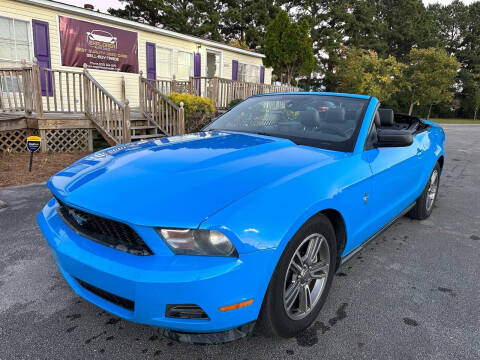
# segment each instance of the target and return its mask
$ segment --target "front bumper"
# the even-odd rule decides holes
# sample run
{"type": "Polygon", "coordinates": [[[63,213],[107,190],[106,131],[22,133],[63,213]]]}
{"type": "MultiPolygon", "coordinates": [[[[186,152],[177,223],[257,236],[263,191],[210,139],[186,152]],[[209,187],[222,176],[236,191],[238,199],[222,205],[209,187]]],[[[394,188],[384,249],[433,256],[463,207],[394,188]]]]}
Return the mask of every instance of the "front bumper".
{"type": "Polygon", "coordinates": [[[155,252],[152,256],[137,256],[104,246],[81,236],[68,227],[56,212],[57,202],[52,198],[38,215],[37,219],[41,230],[51,248],[56,262],[66,280],[76,293],[87,300],[111,313],[131,321],[173,330],[167,334],[182,333],[203,333],[222,332],[235,328],[247,329],[244,325],[256,320],[273,270],[275,258],[274,250],[258,251],[246,254],[240,254],[238,258],[232,258],[174,255],[157,235],[153,229],[129,224],[155,252]],[[167,304],[196,304],[205,311],[210,319],[183,319],[166,317],[165,313],[167,304]],[[96,292],[87,290],[81,283],[86,283],[108,293],[134,303],[133,307],[121,306],[96,292]],[[237,303],[254,298],[253,305],[225,312],[220,311],[219,307],[237,303]]]}

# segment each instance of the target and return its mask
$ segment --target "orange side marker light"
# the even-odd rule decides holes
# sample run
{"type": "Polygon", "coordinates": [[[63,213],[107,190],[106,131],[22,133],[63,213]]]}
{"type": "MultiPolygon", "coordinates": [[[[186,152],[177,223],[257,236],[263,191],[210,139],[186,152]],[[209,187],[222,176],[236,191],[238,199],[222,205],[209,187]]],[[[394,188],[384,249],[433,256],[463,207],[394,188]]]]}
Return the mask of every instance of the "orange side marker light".
{"type": "Polygon", "coordinates": [[[251,305],[253,303],[254,299],[253,298],[242,302],[226,306],[219,307],[219,310],[223,312],[224,312],[241,308],[251,305]]]}

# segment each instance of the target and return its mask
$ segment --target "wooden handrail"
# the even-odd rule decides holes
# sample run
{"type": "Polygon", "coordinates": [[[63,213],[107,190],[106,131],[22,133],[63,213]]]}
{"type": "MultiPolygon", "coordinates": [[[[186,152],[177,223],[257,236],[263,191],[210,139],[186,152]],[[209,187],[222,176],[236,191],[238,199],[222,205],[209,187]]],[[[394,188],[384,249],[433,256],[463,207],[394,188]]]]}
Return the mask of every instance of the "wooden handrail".
{"type": "Polygon", "coordinates": [[[88,78],[96,87],[117,105],[124,108],[126,105],[122,102],[118,100],[101,85],[98,82],[88,71],[88,70],[85,69],[84,72],[84,76],[88,78]]]}
{"type": "Polygon", "coordinates": [[[181,108],[178,106],[170,99],[163,93],[158,89],[156,87],[152,86],[149,79],[141,78],[141,81],[147,85],[149,89],[150,90],[156,93],[162,98],[170,105],[176,109],[177,110],[179,110],[181,108]]]}
{"type": "Polygon", "coordinates": [[[88,71],[86,65],[84,65],[83,75],[84,91],[85,113],[94,123],[99,131],[110,145],[115,145],[124,142],[130,142],[131,138],[130,123],[130,110],[128,98],[122,102],[118,100],[96,81],[92,75],[88,71]]]}
{"type": "Polygon", "coordinates": [[[21,66],[19,67],[1,67],[0,70],[3,71],[22,71],[23,69],[23,67],[21,66]]]}
{"type": "Polygon", "coordinates": [[[140,73],[139,82],[140,104],[140,108],[142,112],[147,118],[151,124],[155,126],[163,133],[168,136],[175,135],[184,134],[185,130],[185,121],[183,103],[179,107],[156,87],[152,83],[156,85],[156,82],[142,77],[142,73],[140,73]]]}

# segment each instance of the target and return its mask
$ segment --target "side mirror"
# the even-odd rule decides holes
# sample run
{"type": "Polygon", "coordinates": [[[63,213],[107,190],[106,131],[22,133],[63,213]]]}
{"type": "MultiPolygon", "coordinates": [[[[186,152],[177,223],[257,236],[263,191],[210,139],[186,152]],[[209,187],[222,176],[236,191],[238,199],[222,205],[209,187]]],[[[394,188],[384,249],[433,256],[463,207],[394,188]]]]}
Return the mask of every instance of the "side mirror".
{"type": "Polygon", "coordinates": [[[403,147],[410,146],[413,142],[413,137],[412,132],[399,130],[379,129],[377,132],[377,139],[378,137],[377,147],[403,147]]]}

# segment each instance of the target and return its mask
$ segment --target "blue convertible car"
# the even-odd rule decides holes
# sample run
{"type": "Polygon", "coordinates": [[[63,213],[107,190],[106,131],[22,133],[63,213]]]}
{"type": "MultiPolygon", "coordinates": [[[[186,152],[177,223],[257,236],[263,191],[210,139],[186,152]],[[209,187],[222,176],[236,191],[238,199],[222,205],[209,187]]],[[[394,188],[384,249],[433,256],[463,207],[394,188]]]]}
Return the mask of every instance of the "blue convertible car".
{"type": "Polygon", "coordinates": [[[194,342],[215,342],[228,341],[248,334],[256,323],[264,330],[283,337],[291,337],[309,326],[317,316],[325,300],[338,266],[404,213],[416,219],[428,218],[434,206],[444,161],[444,131],[436,124],[380,108],[378,99],[368,96],[330,93],[281,93],[251,97],[216,119],[199,133],[120,145],[87,156],[52,177],[47,183],[53,196],[38,216],[39,225],[67,282],[82,297],[111,313],[132,321],[161,327],[164,334],[179,340],[194,342]]]}

